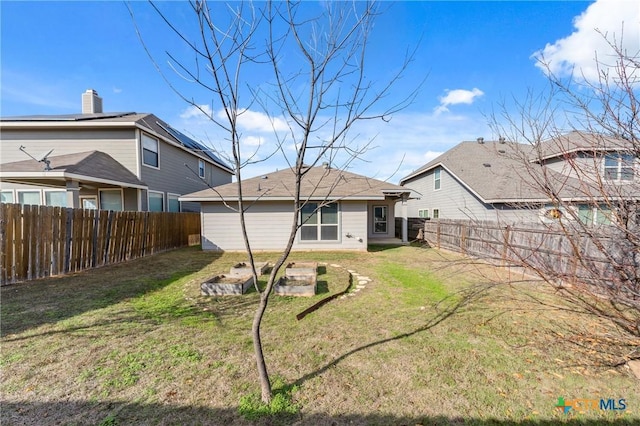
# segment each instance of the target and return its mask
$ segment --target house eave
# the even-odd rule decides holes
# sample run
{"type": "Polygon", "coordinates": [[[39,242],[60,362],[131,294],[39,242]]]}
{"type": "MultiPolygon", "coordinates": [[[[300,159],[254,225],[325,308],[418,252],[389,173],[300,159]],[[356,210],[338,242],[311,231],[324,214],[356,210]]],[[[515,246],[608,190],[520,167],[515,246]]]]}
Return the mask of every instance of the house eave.
{"type": "Polygon", "coordinates": [[[31,179],[36,180],[72,181],[71,180],[84,182],[88,182],[108,185],[147,190],[148,186],[128,182],[124,182],[77,174],[60,171],[25,172],[0,172],[0,180],[10,181],[15,183],[26,182],[31,179]]]}

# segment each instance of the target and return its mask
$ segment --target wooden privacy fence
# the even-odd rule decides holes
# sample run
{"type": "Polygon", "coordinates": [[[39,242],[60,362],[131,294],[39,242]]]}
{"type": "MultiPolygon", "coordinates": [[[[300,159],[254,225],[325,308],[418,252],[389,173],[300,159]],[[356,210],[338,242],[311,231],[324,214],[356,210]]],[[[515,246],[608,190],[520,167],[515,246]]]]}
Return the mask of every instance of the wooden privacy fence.
{"type": "Polygon", "coordinates": [[[614,227],[593,228],[588,232],[533,223],[506,226],[496,222],[481,221],[447,220],[440,219],[424,221],[424,239],[433,247],[444,248],[467,255],[499,262],[505,264],[524,267],[530,270],[539,270],[544,272],[545,276],[561,280],[579,280],[583,282],[615,278],[623,267],[632,274],[637,274],[638,255],[637,248],[614,227]]]}
{"type": "Polygon", "coordinates": [[[126,212],[76,209],[46,206],[6,204],[0,206],[0,254],[1,262],[0,285],[84,270],[137,258],[174,248],[198,244],[200,236],[200,213],[126,212]]]}

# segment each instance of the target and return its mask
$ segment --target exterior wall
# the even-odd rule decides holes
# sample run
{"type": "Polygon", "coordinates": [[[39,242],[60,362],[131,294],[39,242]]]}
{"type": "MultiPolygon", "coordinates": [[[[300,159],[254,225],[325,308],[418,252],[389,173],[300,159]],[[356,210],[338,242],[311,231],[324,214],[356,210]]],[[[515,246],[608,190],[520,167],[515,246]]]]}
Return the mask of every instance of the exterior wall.
{"type": "MultiPolygon", "coordinates": [[[[405,183],[404,186],[412,189],[420,194],[420,199],[411,199],[407,201],[407,217],[419,217],[419,209],[429,209],[429,218],[433,218],[433,209],[439,209],[439,218],[448,219],[477,220],[484,220],[510,222],[527,222],[538,221],[539,212],[538,208],[532,209],[526,209],[503,205],[493,205],[484,203],[444,169],[441,167],[441,184],[438,190],[434,190],[434,169],[405,183]]],[[[399,215],[400,202],[396,207],[396,214],[399,215]]]]}
{"type": "Polygon", "coordinates": [[[134,174],[138,174],[136,150],[136,132],[132,129],[13,129],[2,129],[2,154],[0,163],[4,163],[28,160],[28,156],[18,149],[21,145],[25,146],[25,150],[35,157],[43,155],[53,148],[52,156],[56,156],[96,150],[101,151],[111,156],[134,174]]]}
{"type": "Polygon", "coordinates": [[[395,238],[395,201],[384,200],[386,201],[369,201],[367,205],[368,213],[368,224],[367,231],[369,240],[378,239],[391,238],[395,238]],[[387,206],[387,233],[374,233],[374,224],[373,211],[375,206],[387,206]]]}
{"type": "MultiPolygon", "coordinates": [[[[141,164],[140,179],[148,185],[150,191],[164,192],[165,206],[167,202],[167,193],[182,195],[202,190],[208,187],[198,176],[198,157],[170,144],[159,141],[159,168],[152,167],[141,164]]],[[[231,182],[231,175],[205,161],[205,179],[213,187],[231,182]]],[[[199,211],[199,204],[185,203],[183,210],[199,211]]],[[[140,152],[143,152],[140,145],[140,152]]]]}
{"type": "MultiPolygon", "coordinates": [[[[254,250],[276,251],[284,248],[291,229],[293,207],[291,202],[261,202],[249,207],[246,216],[249,240],[254,250]]],[[[202,249],[207,250],[236,251],[244,251],[245,247],[242,236],[238,212],[229,209],[223,203],[202,203],[201,211],[202,225],[202,249]]],[[[297,234],[293,250],[367,250],[367,203],[363,201],[344,201],[339,203],[339,240],[335,242],[302,242],[297,234]]]]}
{"type": "MultiPolygon", "coordinates": [[[[165,211],[168,207],[168,194],[182,195],[208,188],[205,184],[184,165],[186,164],[197,173],[198,169],[198,157],[182,149],[159,140],[159,169],[142,165],[140,138],[141,132],[132,127],[127,129],[117,128],[29,129],[2,129],[2,141],[0,163],[4,163],[28,160],[28,156],[18,148],[22,145],[33,157],[38,157],[53,149],[51,156],[56,156],[98,150],[111,156],[149,186],[149,190],[163,192],[165,211]]],[[[125,210],[148,210],[147,191],[134,189],[125,189],[123,204],[125,210]]],[[[231,174],[205,161],[205,179],[213,186],[230,183],[232,179],[231,174]]],[[[25,186],[2,181],[0,188],[4,190],[12,190],[15,196],[16,190],[25,186]]],[[[182,203],[181,207],[182,211],[199,211],[199,203],[182,203]]],[[[88,191],[83,189],[80,196],[98,195],[97,189],[88,191]]],[[[46,188],[35,185],[30,185],[25,188],[45,190],[46,188]]]]}

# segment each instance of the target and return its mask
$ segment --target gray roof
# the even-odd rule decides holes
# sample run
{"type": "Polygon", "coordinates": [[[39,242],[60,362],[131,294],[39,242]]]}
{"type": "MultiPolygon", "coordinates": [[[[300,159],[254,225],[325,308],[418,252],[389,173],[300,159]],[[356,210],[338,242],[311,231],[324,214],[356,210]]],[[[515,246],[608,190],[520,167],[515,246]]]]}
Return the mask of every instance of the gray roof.
{"type": "MultiPolygon", "coordinates": [[[[484,202],[489,203],[547,202],[552,196],[567,200],[586,200],[601,196],[602,191],[597,182],[588,182],[563,175],[548,168],[539,163],[529,161],[536,154],[531,146],[512,142],[489,141],[482,143],[466,141],[459,144],[399,181],[401,185],[405,185],[437,167],[442,167],[462,185],[484,202]]],[[[638,197],[636,186],[611,185],[606,189],[607,193],[622,197],[638,197]]]]}
{"type": "Polygon", "coordinates": [[[86,182],[92,182],[108,184],[126,187],[147,188],[146,184],[140,180],[124,166],[107,154],[99,151],[87,151],[89,152],[76,153],[49,157],[50,165],[50,170],[45,170],[45,164],[32,159],[1,164],[0,175],[8,181],[13,178],[22,181],[29,179],[41,182],[49,180],[64,180],[68,178],[72,178],[86,182]]]}
{"type": "MultiPolygon", "coordinates": [[[[342,170],[322,167],[309,167],[304,169],[304,174],[301,181],[301,190],[300,195],[302,200],[336,200],[340,199],[383,200],[387,197],[397,197],[401,195],[411,193],[410,189],[386,182],[370,178],[342,170]]],[[[288,168],[262,176],[243,180],[242,187],[244,200],[293,200],[295,195],[296,177],[294,169],[288,168]]],[[[238,199],[238,183],[234,182],[182,196],[180,201],[233,201],[238,199]]]]}
{"type": "Polygon", "coordinates": [[[124,112],[111,112],[109,113],[73,114],[57,115],[40,115],[5,117],[0,117],[0,124],[11,123],[18,125],[27,125],[30,123],[50,123],[57,126],[72,125],[78,124],[99,126],[103,124],[118,123],[134,123],[168,140],[181,146],[185,149],[205,157],[220,167],[231,173],[233,172],[232,168],[223,161],[209,148],[173,128],[168,124],[157,117],[153,114],[146,113],[124,112]]]}
{"type": "Polygon", "coordinates": [[[532,149],[531,157],[531,161],[540,161],[577,152],[586,152],[590,153],[599,152],[607,152],[634,151],[633,144],[629,141],[623,139],[587,132],[574,131],[564,134],[558,135],[541,142],[535,150],[532,149]]]}

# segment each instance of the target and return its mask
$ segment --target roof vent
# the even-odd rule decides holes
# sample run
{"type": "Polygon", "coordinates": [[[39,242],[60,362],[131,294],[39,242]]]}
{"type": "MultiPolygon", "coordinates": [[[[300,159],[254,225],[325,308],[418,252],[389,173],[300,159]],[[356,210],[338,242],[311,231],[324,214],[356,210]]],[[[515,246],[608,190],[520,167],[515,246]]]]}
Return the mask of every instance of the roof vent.
{"type": "Polygon", "coordinates": [[[323,169],[330,169],[330,164],[327,162],[323,162],[322,165],[323,169]]]}
{"type": "Polygon", "coordinates": [[[483,163],[483,166],[486,167],[491,167],[491,164],[489,163],[483,163]]]}
{"type": "Polygon", "coordinates": [[[499,143],[501,144],[505,144],[506,142],[506,141],[505,137],[501,137],[503,136],[499,137],[499,143]]]}
{"type": "Polygon", "coordinates": [[[94,89],[89,89],[82,94],[82,114],[103,113],[102,104],[102,98],[98,96],[98,94],[94,89]]]}
{"type": "Polygon", "coordinates": [[[498,153],[503,154],[507,153],[506,152],[504,149],[500,149],[499,148],[498,153]]]}
{"type": "Polygon", "coordinates": [[[484,138],[482,137],[478,137],[477,140],[478,144],[483,144],[484,142],[484,138]]]}

